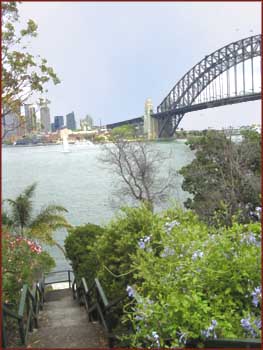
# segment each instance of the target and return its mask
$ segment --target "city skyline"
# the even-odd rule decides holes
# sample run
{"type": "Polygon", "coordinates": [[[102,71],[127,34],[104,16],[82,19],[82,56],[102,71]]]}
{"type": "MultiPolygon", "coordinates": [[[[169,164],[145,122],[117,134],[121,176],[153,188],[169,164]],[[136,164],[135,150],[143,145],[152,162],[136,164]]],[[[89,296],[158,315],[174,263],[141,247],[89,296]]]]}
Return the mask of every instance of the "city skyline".
{"type": "MultiPolygon", "coordinates": [[[[50,86],[47,97],[51,100],[51,115],[66,115],[70,109],[75,111],[77,123],[88,113],[94,118],[95,123],[107,124],[143,115],[145,99],[152,98],[154,110],[180,78],[194,65],[206,55],[229,43],[260,32],[260,3],[249,3],[136,3],[51,3],[23,3],[20,8],[22,22],[29,18],[35,19],[39,26],[39,35],[32,43],[32,51],[46,57],[63,82],[55,87],[50,86]],[[74,27],[63,26],[70,18],[74,18],[74,27]],[[56,42],[60,42],[59,51],[56,42]]],[[[260,123],[260,101],[228,106],[192,113],[183,119],[181,126],[187,129],[197,129],[211,127],[224,127],[260,123]]]]}

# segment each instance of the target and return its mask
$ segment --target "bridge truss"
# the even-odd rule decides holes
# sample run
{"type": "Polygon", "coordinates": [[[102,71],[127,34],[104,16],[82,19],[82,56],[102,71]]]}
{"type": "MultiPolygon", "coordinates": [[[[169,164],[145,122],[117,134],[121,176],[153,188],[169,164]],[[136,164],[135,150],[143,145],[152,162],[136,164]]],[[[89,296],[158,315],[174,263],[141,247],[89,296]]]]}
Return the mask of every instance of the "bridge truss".
{"type": "Polygon", "coordinates": [[[261,98],[261,63],[255,65],[255,58],[259,56],[261,61],[261,35],[255,35],[229,44],[217,50],[200,61],[182,77],[157,108],[157,112],[151,116],[158,119],[158,137],[172,137],[179,124],[186,113],[203,109],[225,105],[256,100],[261,98]]]}

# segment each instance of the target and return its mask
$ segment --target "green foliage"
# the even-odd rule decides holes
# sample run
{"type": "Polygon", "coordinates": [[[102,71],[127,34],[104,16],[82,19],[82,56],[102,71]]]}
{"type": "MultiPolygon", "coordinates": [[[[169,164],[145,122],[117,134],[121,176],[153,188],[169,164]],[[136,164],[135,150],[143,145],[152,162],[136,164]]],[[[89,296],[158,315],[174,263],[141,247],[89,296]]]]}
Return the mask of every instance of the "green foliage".
{"type": "Polygon", "coordinates": [[[210,227],[202,221],[192,211],[173,208],[163,213],[155,214],[144,206],[138,208],[123,208],[117,217],[102,229],[90,224],[72,229],[66,240],[67,253],[78,276],[88,278],[90,286],[94,277],[98,277],[110,302],[123,297],[123,304],[119,304],[113,312],[113,332],[121,338],[119,346],[151,347],[158,346],[181,346],[187,341],[194,339],[201,344],[205,339],[214,337],[231,338],[259,337],[260,333],[257,326],[260,318],[260,292],[258,288],[261,284],[260,263],[260,222],[241,224],[233,220],[232,227],[210,227]],[[240,324],[248,321],[252,324],[251,329],[246,329],[240,324]],[[134,297],[127,302],[127,287],[134,297]],[[256,300],[253,295],[257,291],[256,300]],[[132,326],[134,332],[130,332],[132,326]]]}
{"type": "Polygon", "coordinates": [[[190,148],[195,151],[195,158],[192,163],[184,167],[180,170],[180,174],[184,177],[182,188],[192,194],[192,198],[189,198],[185,203],[186,207],[194,210],[205,221],[210,224],[215,224],[214,215],[216,214],[222,224],[231,225],[232,215],[238,215],[240,222],[249,222],[253,216],[257,219],[255,212],[256,207],[260,206],[260,180],[261,158],[260,154],[261,144],[260,135],[252,130],[243,131],[243,140],[238,143],[233,142],[231,138],[222,133],[214,131],[208,131],[201,136],[189,138],[188,143],[190,148]]]}
{"type": "MultiPolygon", "coordinates": [[[[4,115],[12,111],[19,114],[20,107],[35,93],[43,93],[47,82],[52,81],[55,85],[60,82],[52,67],[47,65],[47,60],[38,56],[34,57],[28,50],[28,41],[32,38],[37,36],[37,25],[33,20],[29,19],[27,23],[27,27],[22,29],[19,32],[15,29],[19,21],[19,15],[17,6],[17,2],[3,2],[1,6],[2,10],[2,103],[4,107],[4,115]]],[[[18,124],[23,122],[22,120],[18,120],[18,124]]]]}
{"type": "Polygon", "coordinates": [[[254,306],[252,295],[254,290],[261,285],[260,262],[260,223],[252,223],[245,225],[236,223],[230,228],[210,229],[204,224],[191,212],[184,212],[180,210],[169,210],[163,217],[159,217],[159,223],[162,227],[158,235],[153,235],[143,249],[138,249],[130,258],[133,262],[131,268],[137,270],[129,282],[134,291],[134,299],[126,307],[126,321],[132,322],[135,332],[127,337],[130,341],[132,346],[140,347],[159,346],[183,346],[186,340],[199,339],[201,344],[204,339],[216,336],[222,338],[229,338],[260,337],[260,331],[253,323],[254,332],[244,330],[241,325],[241,320],[250,319],[251,323],[260,319],[260,302],[254,306]]]}
{"type": "Polygon", "coordinates": [[[125,139],[130,140],[135,138],[136,136],[136,131],[134,126],[132,125],[122,125],[124,126],[117,127],[112,130],[111,135],[111,139],[114,140],[125,139]]]}
{"type": "Polygon", "coordinates": [[[35,241],[12,235],[6,232],[3,232],[2,237],[2,289],[3,293],[2,297],[4,302],[16,307],[19,301],[20,293],[23,284],[27,284],[32,288],[32,283],[40,277],[42,272],[49,272],[55,265],[55,261],[48,253],[43,251],[40,245],[35,241]]]}
{"type": "Polygon", "coordinates": [[[97,143],[101,142],[105,142],[105,137],[102,135],[94,135],[93,140],[93,142],[96,142],[94,143],[99,142],[97,143]]]}
{"type": "Polygon", "coordinates": [[[66,257],[70,260],[76,277],[79,281],[83,277],[85,277],[89,286],[93,283],[95,277],[96,277],[98,265],[99,264],[98,260],[97,255],[94,249],[94,244],[104,232],[103,228],[97,225],[91,224],[85,224],[87,225],[79,226],[75,227],[69,230],[69,235],[66,237],[65,242],[66,257]]]}
{"type": "Polygon", "coordinates": [[[133,270],[131,266],[132,261],[131,256],[137,249],[139,239],[144,237],[146,235],[158,233],[158,223],[157,216],[155,215],[149,210],[144,205],[139,208],[123,208],[120,214],[108,224],[105,228],[103,235],[101,235],[94,246],[94,249],[97,255],[97,259],[98,263],[97,268],[97,274],[103,285],[110,300],[115,298],[119,295],[125,295],[126,286],[133,278],[133,270]]]}

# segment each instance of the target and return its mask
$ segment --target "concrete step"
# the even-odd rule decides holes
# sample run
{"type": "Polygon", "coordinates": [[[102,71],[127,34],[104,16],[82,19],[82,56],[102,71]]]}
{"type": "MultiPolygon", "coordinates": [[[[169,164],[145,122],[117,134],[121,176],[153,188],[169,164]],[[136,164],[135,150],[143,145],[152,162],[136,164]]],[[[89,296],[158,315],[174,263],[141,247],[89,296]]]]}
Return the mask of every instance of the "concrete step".
{"type": "Polygon", "coordinates": [[[65,290],[59,290],[51,291],[46,294],[46,302],[43,311],[40,312],[39,317],[39,329],[29,336],[28,347],[37,348],[103,348],[108,347],[108,340],[105,332],[102,326],[98,323],[89,322],[85,308],[79,306],[77,301],[73,300],[70,288],[65,290]]]}

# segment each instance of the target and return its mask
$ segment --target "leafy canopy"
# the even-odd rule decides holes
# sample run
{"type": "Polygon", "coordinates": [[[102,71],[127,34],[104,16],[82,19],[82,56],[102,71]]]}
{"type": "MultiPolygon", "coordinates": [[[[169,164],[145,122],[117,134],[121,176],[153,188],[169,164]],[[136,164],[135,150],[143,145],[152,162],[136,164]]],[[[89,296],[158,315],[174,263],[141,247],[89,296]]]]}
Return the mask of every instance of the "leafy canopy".
{"type": "Polygon", "coordinates": [[[260,205],[260,200],[261,144],[260,135],[252,129],[243,132],[243,138],[241,142],[235,142],[229,137],[223,133],[213,131],[209,131],[198,137],[189,138],[188,143],[191,149],[195,151],[195,158],[191,163],[180,170],[180,173],[184,178],[182,186],[183,190],[187,191],[193,196],[185,202],[186,207],[192,209],[204,220],[210,224],[215,223],[215,212],[220,223],[231,225],[232,215],[238,215],[240,222],[249,222],[253,216],[257,219],[254,213],[256,208],[260,205]]]}
{"type": "Polygon", "coordinates": [[[50,81],[57,85],[60,81],[52,67],[49,66],[46,59],[39,56],[35,56],[31,54],[29,49],[30,39],[37,36],[37,24],[31,19],[28,20],[26,27],[18,31],[17,27],[19,20],[18,2],[1,2],[2,16],[2,96],[3,116],[12,111],[20,115],[20,108],[32,95],[45,92],[45,85],[50,81]]]}

